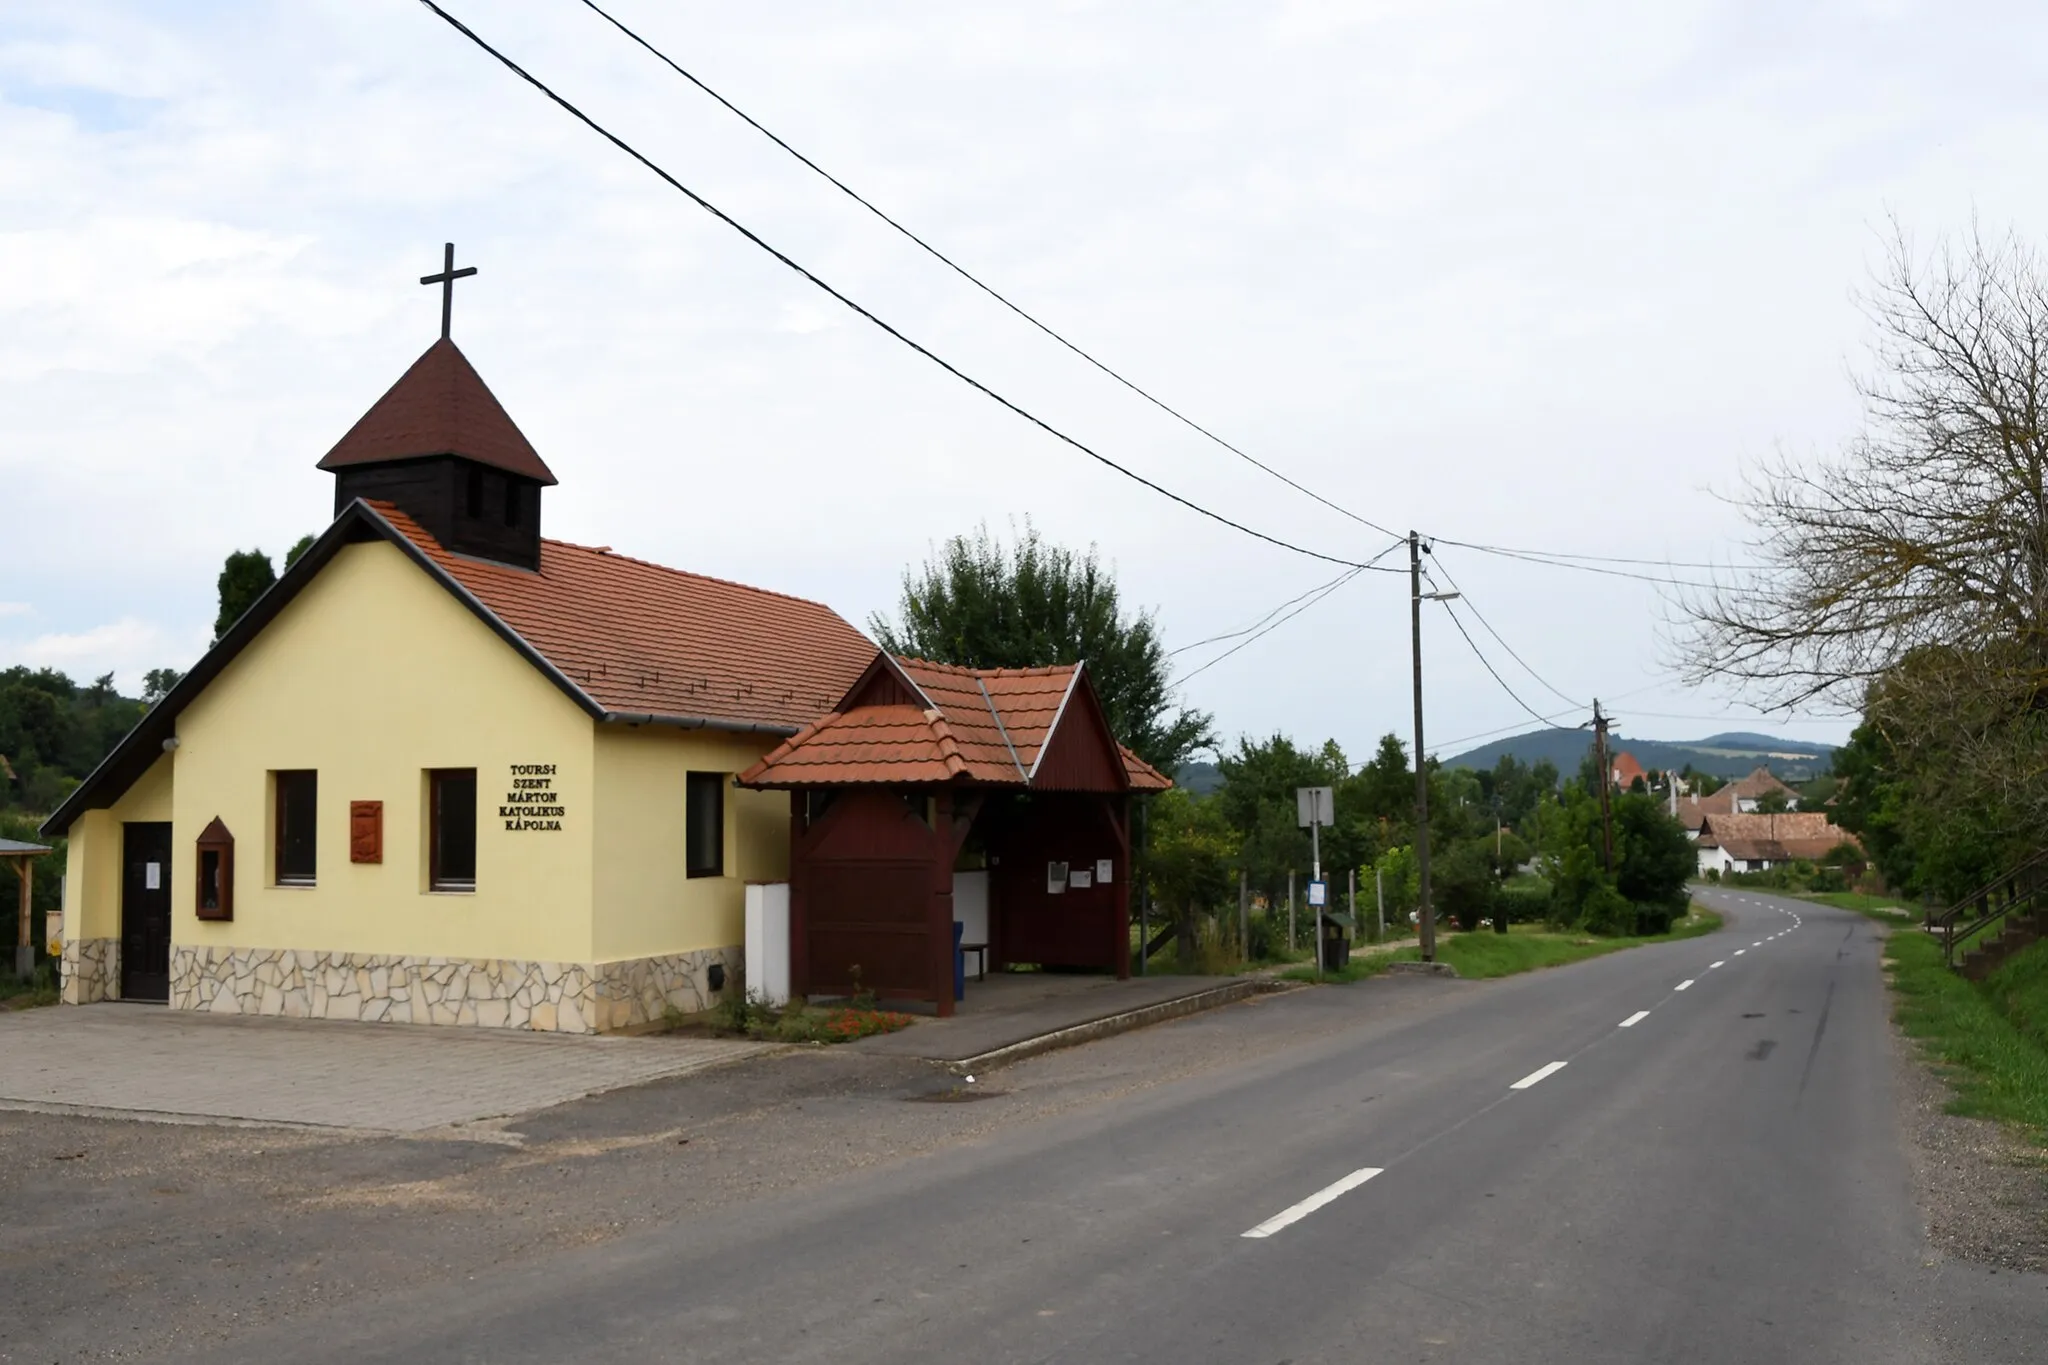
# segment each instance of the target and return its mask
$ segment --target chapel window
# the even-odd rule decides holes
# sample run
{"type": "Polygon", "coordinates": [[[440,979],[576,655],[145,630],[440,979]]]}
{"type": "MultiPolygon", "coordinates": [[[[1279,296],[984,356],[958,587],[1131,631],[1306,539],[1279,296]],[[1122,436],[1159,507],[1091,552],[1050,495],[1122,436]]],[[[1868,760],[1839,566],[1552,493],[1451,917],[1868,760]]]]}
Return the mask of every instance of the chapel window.
{"type": "Polygon", "coordinates": [[[484,475],[482,469],[472,466],[467,470],[466,483],[466,494],[467,514],[470,519],[477,520],[483,518],[484,490],[484,475]]]}
{"type": "Polygon", "coordinates": [[[433,769],[429,775],[429,808],[430,888],[437,892],[473,892],[476,887],[477,812],[477,775],[475,769],[433,769]]]}
{"type": "Polygon", "coordinates": [[[724,796],[727,774],[695,771],[687,773],[686,798],[686,876],[693,877],[724,876],[724,796]]]}
{"type": "Polygon", "coordinates": [[[280,886],[310,886],[316,883],[317,772],[313,770],[280,770],[273,773],[273,798],[275,813],[274,848],[274,880],[280,886]]]}

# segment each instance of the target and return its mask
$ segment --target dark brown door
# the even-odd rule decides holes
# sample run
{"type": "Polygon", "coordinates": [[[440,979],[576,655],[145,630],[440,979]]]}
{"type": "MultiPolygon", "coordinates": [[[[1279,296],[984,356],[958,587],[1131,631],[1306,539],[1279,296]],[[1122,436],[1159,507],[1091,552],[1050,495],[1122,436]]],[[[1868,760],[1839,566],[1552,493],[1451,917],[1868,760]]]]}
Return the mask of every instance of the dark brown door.
{"type": "Polygon", "coordinates": [[[169,823],[125,823],[122,902],[121,996],[125,1000],[168,1001],[171,904],[171,827],[169,823]]]}

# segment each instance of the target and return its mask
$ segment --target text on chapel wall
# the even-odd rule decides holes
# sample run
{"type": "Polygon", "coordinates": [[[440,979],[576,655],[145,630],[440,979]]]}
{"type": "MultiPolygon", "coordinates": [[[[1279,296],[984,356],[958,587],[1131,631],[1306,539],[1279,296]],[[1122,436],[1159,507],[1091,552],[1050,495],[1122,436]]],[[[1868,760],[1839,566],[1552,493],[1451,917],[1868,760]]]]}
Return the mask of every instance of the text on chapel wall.
{"type": "Polygon", "coordinates": [[[559,831],[565,812],[556,789],[556,764],[511,764],[509,786],[500,813],[506,831],[559,831]]]}

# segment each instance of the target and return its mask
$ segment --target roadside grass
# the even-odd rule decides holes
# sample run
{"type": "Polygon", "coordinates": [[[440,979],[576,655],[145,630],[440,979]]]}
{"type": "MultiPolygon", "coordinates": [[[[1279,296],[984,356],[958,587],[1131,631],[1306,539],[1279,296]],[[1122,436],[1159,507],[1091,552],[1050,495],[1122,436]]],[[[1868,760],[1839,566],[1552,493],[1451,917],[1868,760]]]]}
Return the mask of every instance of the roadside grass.
{"type": "Polygon", "coordinates": [[[59,1002],[59,992],[52,965],[48,963],[38,964],[31,982],[24,982],[14,975],[10,964],[5,968],[0,968],[0,1011],[13,1010],[55,1005],[59,1002]]]}
{"type": "Polygon", "coordinates": [[[1938,1065],[1954,1090],[1950,1113],[2004,1120],[2025,1128],[2036,1143],[2048,1144],[2048,943],[2037,944],[2002,965],[1980,989],[1944,965],[1939,943],[1930,935],[1900,931],[1886,937],[1885,958],[1896,999],[1895,1016],[1906,1033],[1917,1040],[1938,1065]]]}
{"type": "MultiPolygon", "coordinates": [[[[1694,904],[1688,915],[1674,924],[1672,931],[1664,935],[1605,938],[1581,933],[1558,933],[1537,925],[1513,925],[1505,936],[1489,930],[1447,933],[1439,937],[1437,958],[1453,967],[1465,979],[1489,979],[1576,962],[1635,947],[1698,937],[1721,927],[1721,916],[1694,904]]],[[[1420,961],[1419,947],[1407,946],[1388,953],[1354,959],[1344,973],[1324,973],[1324,982],[1349,982],[1380,974],[1394,961],[1420,961]]],[[[1314,981],[1313,966],[1303,966],[1282,973],[1283,980],[1314,981]]]]}
{"type": "Polygon", "coordinates": [[[1794,898],[1814,903],[1874,916],[1889,921],[1896,921],[1915,917],[1919,912],[1891,897],[1859,892],[1810,892],[1795,894],[1794,898]]]}

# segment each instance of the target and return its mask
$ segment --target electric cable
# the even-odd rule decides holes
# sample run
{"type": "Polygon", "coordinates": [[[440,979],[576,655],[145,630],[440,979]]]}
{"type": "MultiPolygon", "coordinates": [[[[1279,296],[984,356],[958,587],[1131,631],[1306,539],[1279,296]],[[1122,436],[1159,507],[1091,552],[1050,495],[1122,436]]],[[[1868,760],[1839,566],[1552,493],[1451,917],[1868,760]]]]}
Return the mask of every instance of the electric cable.
{"type": "Polygon", "coordinates": [[[1320,504],[1382,534],[1395,535],[1393,531],[1325,497],[1255,457],[1162,400],[1045,323],[951,258],[783,139],[592,0],[580,0],[588,9],[852,200],[982,292],[1111,379],[1197,433],[1320,504]]]}
{"type": "Polygon", "coordinates": [[[727,226],[798,275],[899,342],[1006,409],[1059,440],[1127,478],[1196,513],[1259,540],[1308,557],[1364,572],[1368,564],[1301,546],[1227,517],[1171,490],[1085,444],[971,376],[865,308],[686,185],[491,44],[433,0],[419,0],[422,5],[547,98],[727,226]]]}
{"type": "Polygon", "coordinates": [[[1505,681],[1473,640],[1449,600],[1440,600],[1440,602],[1476,658],[1513,701],[1538,722],[1547,724],[1548,720],[1522,699],[1505,681]]]}
{"type": "Polygon", "coordinates": [[[1550,683],[1522,658],[1481,613],[1469,595],[1455,579],[1448,568],[1432,550],[1431,561],[1443,569],[1446,579],[1459,598],[1484,628],[1529,675],[1543,687],[1568,705],[1585,710],[1587,704],[1566,694],[1550,683]]]}
{"type": "MultiPolygon", "coordinates": [[[[1168,650],[1166,657],[1171,657],[1207,645],[1237,638],[1251,633],[1285,609],[1320,591],[1335,585],[1338,580],[1334,580],[1313,587],[1278,605],[1252,624],[1241,629],[1213,636],[1168,650]]],[[[1393,544],[1366,562],[1368,567],[1375,565],[1388,554],[1405,542],[1405,538],[1398,538],[1393,544]]]]}
{"type": "Polygon", "coordinates": [[[1316,591],[1315,595],[1286,615],[1268,625],[1257,633],[1212,658],[1190,672],[1171,679],[1171,686],[1180,687],[1196,676],[1250,645],[1315,605],[1364,571],[1362,566],[1344,574],[1316,591]]]}

